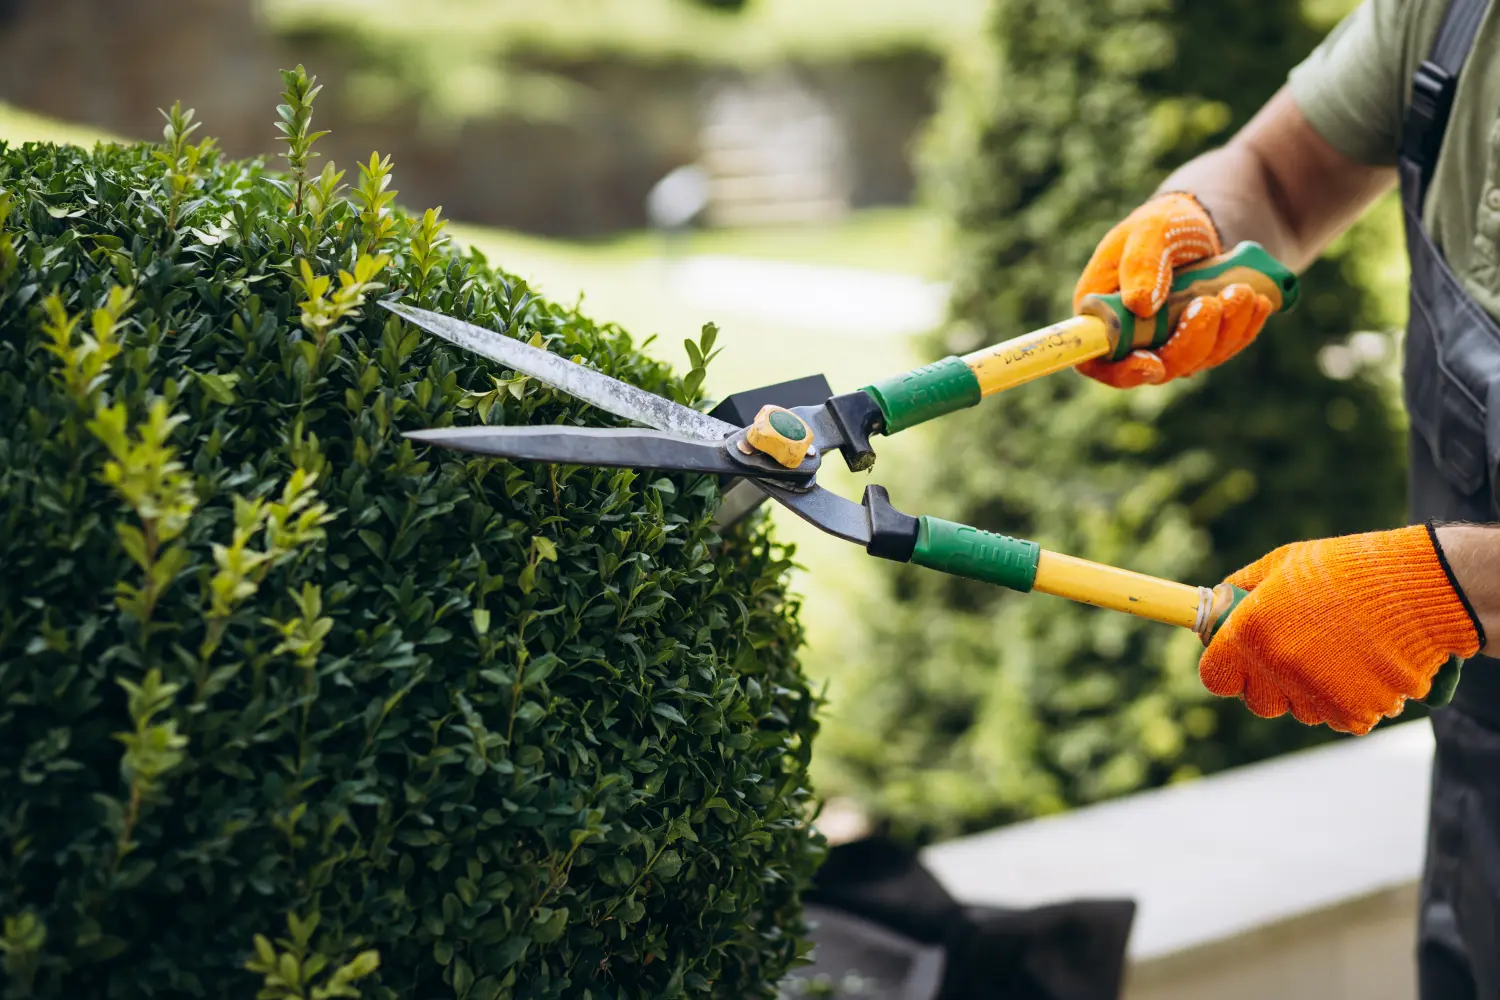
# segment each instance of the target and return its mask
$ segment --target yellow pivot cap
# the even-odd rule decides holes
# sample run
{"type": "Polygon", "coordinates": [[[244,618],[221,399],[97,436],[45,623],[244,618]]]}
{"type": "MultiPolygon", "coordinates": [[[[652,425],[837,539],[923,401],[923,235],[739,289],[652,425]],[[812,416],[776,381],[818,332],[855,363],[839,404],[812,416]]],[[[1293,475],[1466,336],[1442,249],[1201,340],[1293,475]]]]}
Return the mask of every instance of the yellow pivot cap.
{"type": "Polygon", "coordinates": [[[745,441],[754,449],[768,456],[786,468],[797,468],[803,461],[813,446],[814,437],[810,428],[798,415],[783,407],[767,405],[759,411],[752,425],[746,430],[745,441]]]}

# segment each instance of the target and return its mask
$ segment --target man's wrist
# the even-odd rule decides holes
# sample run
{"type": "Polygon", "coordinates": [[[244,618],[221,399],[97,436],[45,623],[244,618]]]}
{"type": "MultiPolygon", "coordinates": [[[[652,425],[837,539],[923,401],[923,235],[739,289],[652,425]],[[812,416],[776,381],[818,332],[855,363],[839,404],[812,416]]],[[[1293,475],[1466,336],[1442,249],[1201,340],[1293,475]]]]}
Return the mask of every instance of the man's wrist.
{"type": "Polygon", "coordinates": [[[1500,526],[1434,523],[1430,525],[1439,556],[1443,560],[1460,598],[1475,619],[1480,633],[1481,653],[1487,653],[1495,637],[1500,635],[1500,526]]]}

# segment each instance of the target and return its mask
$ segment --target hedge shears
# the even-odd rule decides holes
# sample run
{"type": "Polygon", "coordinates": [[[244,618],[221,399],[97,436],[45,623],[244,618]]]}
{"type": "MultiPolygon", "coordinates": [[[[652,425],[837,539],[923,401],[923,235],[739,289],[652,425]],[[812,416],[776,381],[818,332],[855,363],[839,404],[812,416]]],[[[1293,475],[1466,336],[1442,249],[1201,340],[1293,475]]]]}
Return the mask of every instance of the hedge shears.
{"type": "Polygon", "coordinates": [[[409,432],[404,436],[430,445],[516,460],[554,464],[638,468],[715,474],[741,479],[823,531],[864,547],[869,554],[1025,592],[1036,591],[1191,629],[1206,643],[1245,594],[1227,583],[1213,589],[1185,585],[1045,550],[1035,543],[930,516],[911,516],[895,508],[883,486],[868,485],[859,504],[816,484],[822,459],[837,450],[850,469],[862,472],[875,464],[872,436],[892,434],[977,403],[984,397],[1098,357],[1120,360],[1132,350],[1164,345],[1189,301],[1236,283],[1248,283],[1284,312],[1298,299],[1298,278],[1257,244],[1246,242],[1227,253],[1178,271],[1167,304],[1152,318],[1137,318],[1116,295],[1088,296],[1073,318],[961,357],[953,356],[811,406],[763,406],[748,425],[740,426],[651,393],[495,331],[399,303],[383,302],[385,307],[423,330],[643,427],[599,428],[560,425],[447,427],[409,432]]]}

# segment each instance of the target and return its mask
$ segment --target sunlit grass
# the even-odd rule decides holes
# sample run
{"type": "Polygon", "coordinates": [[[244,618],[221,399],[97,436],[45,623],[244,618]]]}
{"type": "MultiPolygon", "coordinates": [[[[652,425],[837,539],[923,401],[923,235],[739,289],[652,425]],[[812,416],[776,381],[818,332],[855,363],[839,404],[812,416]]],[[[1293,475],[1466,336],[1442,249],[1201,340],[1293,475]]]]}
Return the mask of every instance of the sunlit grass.
{"type": "Polygon", "coordinates": [[[59,121],[0,102],[0,141],[18,144],[30,141],[92,146],[97,142],[117,142],[126,141],[103,130],[84,125],[59,121]]]}
{"type": "Polygon", "coordinates": [[[335,31],[369,40],[406,41],[464,53],[526,53],[567,57],[618,55],[650,59],[728,63],[741,66],[892,50],[941,50],[972,35],[983,24],[986,0],[754,0],[739,14],[727,14],[681,0],[427,0],[419,4],[404,0],[263,0],[262,9],[272,27],[285,31],[335,31]]]}

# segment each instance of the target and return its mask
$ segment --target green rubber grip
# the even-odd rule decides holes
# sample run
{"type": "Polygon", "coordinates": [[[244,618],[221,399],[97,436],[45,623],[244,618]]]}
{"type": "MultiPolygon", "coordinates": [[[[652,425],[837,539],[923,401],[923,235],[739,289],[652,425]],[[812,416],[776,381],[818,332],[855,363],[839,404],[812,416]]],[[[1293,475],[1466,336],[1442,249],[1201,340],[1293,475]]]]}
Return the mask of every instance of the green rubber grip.
{"type": "Polygon", "coordinates": [[[1453,655],[1439,668],[1432,680],[1428,696],[1419,702],[1430,708],[1443,707],[1451,702],[1460,678],[1463,660],[1453,655]]]}
{"type": "Polygon", "coordinates": [[[1013,538],[929,516],[921,516],[919,520],[918,534],[911,560],[915,564],[957,576],[1002,586],[1025,593],[1030,592],[1035,581],[1041,550],[1037,543],[1013,538]]]}
{"type": "Polygon", "coordinates": [[[884,417],[883,433],[892,434],[924,422],[977,404],[982,397],[980,384],[975,374],[960,357],[951,356],[936,362],[867,386],[862,389],[875,400],[884,417]]]}
{"type": "Polygon", "coordinates": [[[1118,293],[1087,296],[1080,305],[1079,314],[1097,316],[1106,322],[1114,348],[1105,358],[1117,362],[1136,349],[1161,347],[1170,338],[1182,313],[1193,299],[1216,294],[1231,284],[1248,284],[1272,301],[1275,313],[1292,309],[1299,297],[1300,287],[1296,274],[1278,261],[1258,243],[1246,241],[1226,253],[1177,270],[1165,305],[1153,316],[1142,319],[1128,309],[1118,293]]]}
{"type": "MultiPolygon", "coordinates": [[[[1246,590],[1226,584],[1220,586],[1228,588],[1230,595],[1228,602],[1222,606],[1215,609],[1215,617],[1208,630],[1201,635],[1202,643],[1206,647],[1234,611],[1249,594],[1246,590]]],[[[1216,605],[1219,593],[1216,589],[1216,605]]]]}

